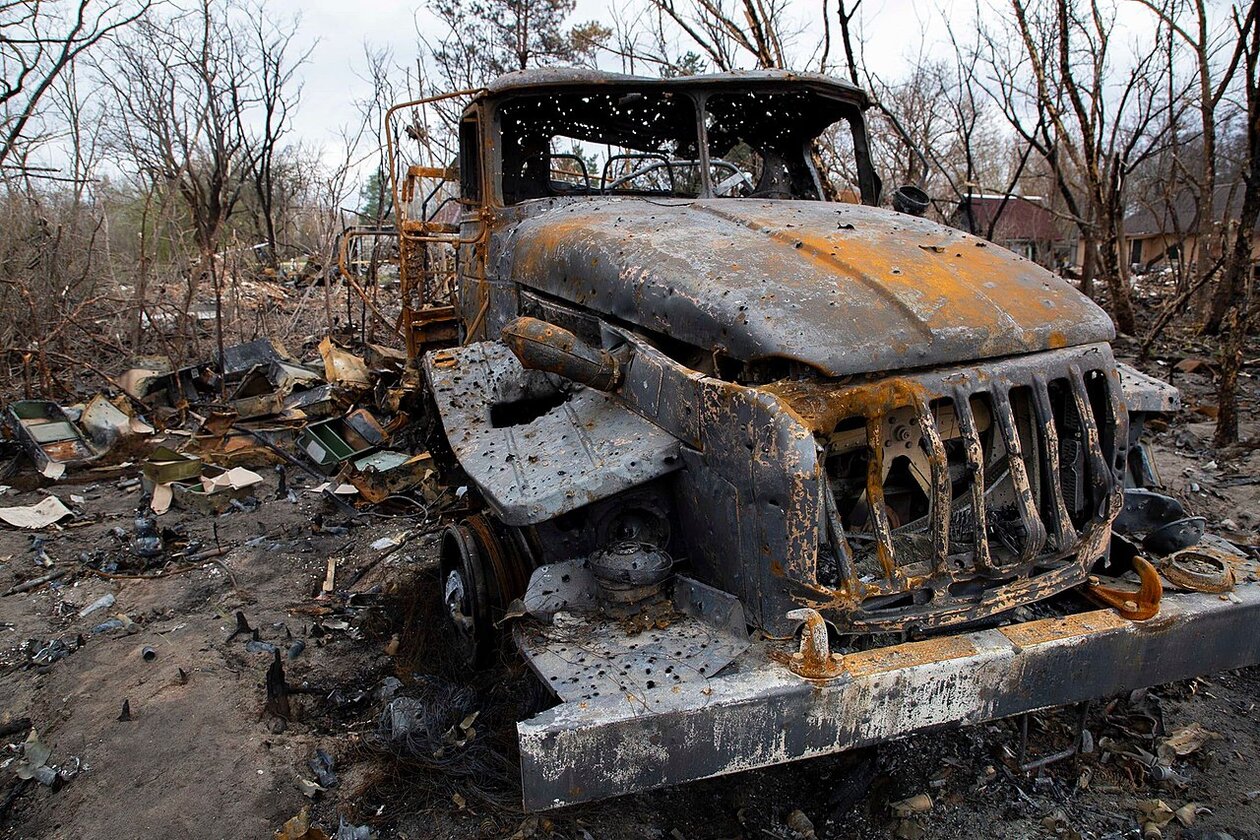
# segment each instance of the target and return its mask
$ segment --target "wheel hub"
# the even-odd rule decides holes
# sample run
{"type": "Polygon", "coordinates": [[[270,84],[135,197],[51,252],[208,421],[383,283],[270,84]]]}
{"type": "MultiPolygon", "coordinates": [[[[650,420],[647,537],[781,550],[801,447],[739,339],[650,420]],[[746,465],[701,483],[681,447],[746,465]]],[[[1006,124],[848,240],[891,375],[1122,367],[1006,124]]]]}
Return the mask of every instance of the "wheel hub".
{"type": "Polygon", "coordinates": [[[472,668],[485,664],[494,646],[496,631],[494,620],[513,599],[523,595],[532,565],[526,553],[521,550],[522,541],[500,537],[506,529],[479,513],[445,530],[441,546],[441,573],[443,606],[458,640],[464,658],[472,668]]]}

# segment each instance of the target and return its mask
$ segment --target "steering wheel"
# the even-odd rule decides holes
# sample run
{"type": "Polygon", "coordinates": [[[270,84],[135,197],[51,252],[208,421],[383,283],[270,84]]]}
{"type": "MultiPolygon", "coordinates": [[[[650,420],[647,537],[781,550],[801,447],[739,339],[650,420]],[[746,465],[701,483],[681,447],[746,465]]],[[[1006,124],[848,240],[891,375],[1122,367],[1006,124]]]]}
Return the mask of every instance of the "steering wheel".
{"type": "Polygon", "coordinates": [[[718,197],[738,197],[736,190],[741,185],[750,191],[754,189],[755,185],[750,174],[744,171],[734,164],[721,158],[712,158],[709,163],[714,167],[728,170],[733,173],[713,187],[713,194],[718,197]]]}
{"type": "MultiPolygon", "coordinates": [[[[714,186],[713,191],[714,195],[720,197],[737,197],[740,186],[750,191],[756,188],[751,175],[730,162],[718,157],[710,160],[712,166],[730,171],[732,174],[714,186]]],[[[621,176],[605,184],[604,191],[614,190],[621,185],[641,176],[664,167],[668,168],[672,179],[674,165],[696,165],[700,161],[685,161],[654,160],[631,172],[621,176]]]]}
{"type": "Polygon", "coordinates": [[[609,158],[604,168],[602,191],[607,192],[615,189],[644,175],[665,167],[668,173],[671,187],[670,192],[673,192],[674,173],[670,161],[662,155],[654,154],[639,154],[635,155],[615,155],[609,158]],[[612,180],[607,180],[607,173],[616,160],[632,160],[636,158],[649,161],[633,170],[612,180]]]}

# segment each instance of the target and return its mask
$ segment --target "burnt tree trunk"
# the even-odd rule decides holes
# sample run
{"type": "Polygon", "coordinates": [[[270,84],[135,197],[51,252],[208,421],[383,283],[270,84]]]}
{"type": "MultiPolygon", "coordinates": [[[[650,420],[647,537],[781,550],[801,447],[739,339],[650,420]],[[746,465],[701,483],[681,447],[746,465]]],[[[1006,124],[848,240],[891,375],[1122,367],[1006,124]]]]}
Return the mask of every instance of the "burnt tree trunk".
{"type": "Polygon", "coordinates": [[[1084,237],[1082,249],[1082,263],[1080,281],[1080,288],[1081,292],[1092,299],[1095,295],[1094,281],[1097,269],[1097,244],[1091,237],[1084,237]]]}
{"type": "Polygon", "coordinates": [[[1111,314],[1119,332],[1128,335],[1136,335],[1136,323],[1128,277],[1127,265],[1117,250],[1120,244],[1116,235],[1109,233],[1104,239],[1102,251],[1102,268],[1109,293],[1111,314]]]}
{"type": "MultiPolygon", "coordinates": [[[[1207,334],[1216,335],[1221,333],[1225,320],[1226,315],[1238,294],[1237,278],[1230,272],[1226,271],[1215,288],[1204,317],[1202,331],[1207,334]]],[[[1201,251],[1207,247],[1207,242],[1201,242],[1199,246],[1201,251]]]]}
{"type": "Polygon", "coordinates": [[[1129,265],[1128,256],[1124,251],[1123,219],[1124,215],[1123,193],[1125,165],[1121,155],[1116,154],[1109,157],[1104,175],[1106,187],[1098,202],[1101,207],[1103,269],[1109,292],[1111,312],[1118,331],[1127,335],[1136,335],[1136,324],[1129,278],[1129,265]]]}
{"type": "Polygon", "coordinates": [[[1220,374],[1217,393],[1218,413],[1213,442],[1214,446],[1221,447],[1238,441],[1237,382],[1243,359],[1243,346],[1247,325],[1247,317],[1239,317],[1239,307],[1233,306],[1228,310],[1223,325],[1227,337],[1222,343],[1219,360],[1220,374]]]}
{"type": "Polygon", "coordinates": [[[1237,227],[1232,231],[1220,288],[1229,290],[1226,313],[1227,336],[1221,348],[1221,378],[1218,390],[1218,420],[1214,436],[1215,446],[1226,445],[1238,441],[1237,382],[1247,335],[1251,326],[1252,278],[1251,249],[1260,215],[1260,52],[1260,17],[1253,8],[1245,23],[1239,25],[1239,36],[1247,42],[1244,52],[1248,134],[1248,162],[1243,177],[1244,184],[1243,201],[1237,227]]]}

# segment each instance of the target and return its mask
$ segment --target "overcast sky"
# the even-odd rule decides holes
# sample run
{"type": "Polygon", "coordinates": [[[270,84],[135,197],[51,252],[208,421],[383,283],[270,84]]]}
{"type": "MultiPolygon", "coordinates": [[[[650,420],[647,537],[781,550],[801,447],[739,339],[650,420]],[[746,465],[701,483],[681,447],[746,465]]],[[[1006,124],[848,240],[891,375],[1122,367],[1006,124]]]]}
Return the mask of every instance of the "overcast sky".
{"type": "MultiPolygon", "coordinates": [[[[358,125],[359,117],[354,103],[370,94],[370,84],[362,80],[365,70],[364,45],[391,50],[396,63],[412,66],[421,52],[418,30],[435,39],[441,28],[426,10],[426,0],[266,0],[264,8],[278,18],[300,18],[294,50],[311,48],[309,59],[298,71],[304,89],[289,141],[320,150],[327,162],[342,160],[340,128],[358,125]]],[[[985,16],[1005,13],[1008,0],[861,0],[855,31],[865,66],[885,83],[901,80],[925,57],[952,60],[953,53],[947,39],[947,20],[963,37],[974,29],[973,18],[976,1],[986,8],[985,16]]],[[[797,54],[812,52],[822,32],[817,13],[824,0],[788,0],[792,9],[790,30],[802,32],[796,39],[797,54]]],[[[1115,42],[1130,44],[1150,30],[1151,13],[1134,0],[1120,0],[1115,42]]],[[[571,24],[593,20],[612,26],[610,8],[623,10],[642,7],[646,0],[578,0],[571,24]]],[[[64,167],[63,150],[55,142],[43,149],[41,163],[64,167]]],[[[1209,7],[1217,16],[1228,7],[1228,0],[1209,0],[1209,7]]],[[[610,57],[605,69],[620,70],[617,59],[610,57]]],[[[360,166],[373,157],[364,146],[360,166]]],[[[693,46],[685,41],[679,41],[680,52],[693,46]]],[[[832,55],[838,60],[838,33],[832,55]]]]}
{"type": "MultiPolygon", "coordinates": [[[[304,86],[302,106],[295,122],[296,136],[309,143],[329,146],[337,143],[337,127],[357,120],[352,102],[371,91],[360,77],[364,71],[363,44],[391,48],[397,61],[410,64],[418,53],[417,20],[422,28],[434,26],[419,3],[396,0],[335,0],[269,0],[266,7],[280,16],[301,15],[299,42],[316,42],[309,61],[301,72],[304,86]]],[[[861,32],[867,43],[865,59],[871,71],[888,80],[903,76],[907,62],[913,61],[923,40],[920,33],[927,30],[929,43],[935,41],[938,50],[945,35],[937,3],[920,0],[864,0],[859,10],[861,32]]],[[[609,24],[608,0],[580,0],[572,21],[598,20],[609,24]]],[[[808,29],[819,3],[797,0],[799,25],[808,29]]],[[[958,8],[970,17],[971,2],[947,3],[958,8]]],[[[804,35],[800,40],[812,42],[818,35],[804,35]]],[[[818,32],[816,22],[810,32],[818,32]]]]}

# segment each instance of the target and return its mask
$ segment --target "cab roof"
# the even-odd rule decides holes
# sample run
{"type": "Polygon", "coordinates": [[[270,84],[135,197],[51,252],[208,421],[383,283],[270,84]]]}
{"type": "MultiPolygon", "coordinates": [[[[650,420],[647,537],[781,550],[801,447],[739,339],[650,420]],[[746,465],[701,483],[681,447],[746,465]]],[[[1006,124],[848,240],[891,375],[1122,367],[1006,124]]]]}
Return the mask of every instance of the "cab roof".
{"type": "Polygon", "coordinates": [[[476,98],[496,98],[518,92],[535,92],[546,88],[568,89],[595,86],[613,86],[638,88],[653,87],[668,89],[734,89],[746,90],[759,87],[803,86],[855,103],[864,108],[870,104],[869,96],[862,89],[844,80],[816,73],[801,73],[783,70],[752,70],[665,78],[629,75],[575,67],[549,67],[517,71],[500,76],[488,83],[476,98]]]}

